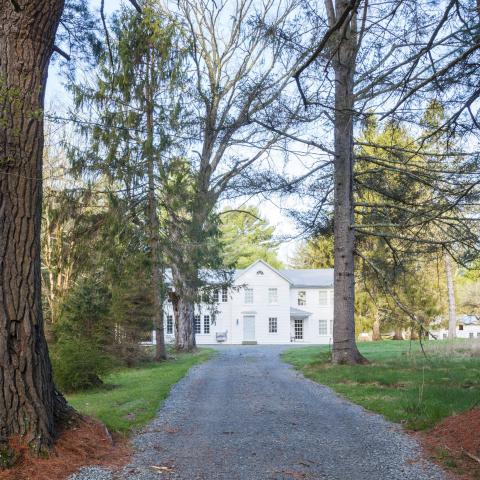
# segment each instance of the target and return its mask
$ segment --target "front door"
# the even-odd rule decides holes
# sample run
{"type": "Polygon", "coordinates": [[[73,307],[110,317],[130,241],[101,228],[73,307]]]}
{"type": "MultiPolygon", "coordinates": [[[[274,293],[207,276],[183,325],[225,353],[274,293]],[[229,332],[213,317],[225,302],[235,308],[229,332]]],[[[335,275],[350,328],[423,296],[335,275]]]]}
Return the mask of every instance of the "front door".
{"type": "Polygon", "coordinates": [[[295,340],[303,340],[303,320],[301,319],[295,319],[294,322],[294,328],[295,340]]]}
{"type": "Polygon", "coordinates": [[[243,317],[243,341],[255,341],[255,316],[253,315],[247,315],[243,317]]]}

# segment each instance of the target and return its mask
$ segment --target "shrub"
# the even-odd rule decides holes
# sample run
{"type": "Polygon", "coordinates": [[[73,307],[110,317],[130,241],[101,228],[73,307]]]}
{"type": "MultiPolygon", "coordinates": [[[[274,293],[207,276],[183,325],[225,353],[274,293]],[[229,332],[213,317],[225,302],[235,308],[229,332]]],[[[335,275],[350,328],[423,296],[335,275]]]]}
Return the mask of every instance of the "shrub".
{"type": "Polygon", "coordinates": [[[112,357],[104,353],[95,345],[83,340],[64,338],[55,345],[51,350],[51,354],[55,383],[62,391],[69,392],[85,389],[101,385],[102,384],[101,377],[110,371],[115,365],[112,357]]]}
{"type": "Polygon", "coordinates": [[[109,291],[102,283],[94,278],[87,278],[82,280],[74,287],[65,300],[58,324],[54,328],[56,343],[51,347],[54,378],[59,388],[65,391],[70,391],[88,388],[101,385],[101,377],[114,367],[113,358],[106,353],[113,338],[112,323],[110,315],[111,296],[109,291]]]}

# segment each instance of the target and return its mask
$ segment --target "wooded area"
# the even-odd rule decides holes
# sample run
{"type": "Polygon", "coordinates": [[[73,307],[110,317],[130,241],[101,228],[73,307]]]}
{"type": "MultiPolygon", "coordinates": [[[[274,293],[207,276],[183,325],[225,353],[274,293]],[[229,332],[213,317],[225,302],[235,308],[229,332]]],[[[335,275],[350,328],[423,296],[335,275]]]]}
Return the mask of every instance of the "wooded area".
{"type": "MultiPolygon", "coordinates": [[[[230,285],[233,271],[260,257],[280,267],[276,252],[279,242],[262,213],[248,204],[250,198],[294,199],[290,213],[306,241],[291,262],[305,268],[334,267],[334,323],[332,361],[338,364],[367,363],[356,346],[356,329],[371,329],[377,339],[385,327],[425,338],[433,318],[448,312],[452,337],[456,318],[454,277],[458,271],[466,290],[477,281],[479,261],[480,7],[474,0],[424,1],[317,0],[309,3],[295,0],[231,0],[129,1],[108,15],[103,1],[66,0],[9,0],[0,4],[0,385],[0,441],[20,434],[37,454],[52,447],[59,421],[74,414],[53,383],[52,361],[56,380],[65,389],[94,385],[113,364],[134,364],[143,356],[139,344],[152,326],[157,336],[156,360],[165,359],[163,304],[170,299],[175,310],[175,348],[181,352],[194,350],[193,312],[200,295],[214,298],[205,272],[219,271],[222,285],[230,285]],[[71,105],[64,115],[44,105],[48,68],[53,57],[65,84],[71,105]],[[167,267],[173,272],[170,290],[164,281],[167,267]]],[[[461,299],[457,311],[475,313],[471,295],[461,299]]]]}

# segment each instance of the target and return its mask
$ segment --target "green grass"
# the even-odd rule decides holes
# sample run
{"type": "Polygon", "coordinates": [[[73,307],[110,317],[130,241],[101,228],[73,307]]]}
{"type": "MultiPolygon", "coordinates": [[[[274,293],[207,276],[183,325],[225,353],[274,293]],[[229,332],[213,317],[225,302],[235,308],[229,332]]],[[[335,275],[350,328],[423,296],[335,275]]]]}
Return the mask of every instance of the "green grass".
{"type": "Polygon", "coordinates": [[[403,424],[408,428],[419,430],[429,428],[445,417],[459,413],[480,404],[480,343],[466,340],[453,342],[443,341],[439,342],[435,341],[426,342],[427,360],[422,354],[418,342],[392,341],[361,343],[358,348],[371,361],[371,365],[347,366],[336,366],[329,363],[329,348],[315,346],[289,350],[283,356],[284,360],[290,363],[307,377],[317,382],[328,386],[346,398],[370,410],[382,414],[389,420],[403,424]]]}
{"type": "Polygon", "coordinates": [[[174,358],[162,363],[150,363],[138,368],[122,369],[105,377],[102,388],[90,390],[84,392],[68,395],[67,399],[72,406],[82,413],[96,418],[103,422],[110,431],[125,435],[149,422],[154,416],[163,401],[168,395],[172,386],[180,380],[192,366],[207,360],[215,353],[210,349],[200,349],[196,352],[189,354],[174,354],[174,358]]]}

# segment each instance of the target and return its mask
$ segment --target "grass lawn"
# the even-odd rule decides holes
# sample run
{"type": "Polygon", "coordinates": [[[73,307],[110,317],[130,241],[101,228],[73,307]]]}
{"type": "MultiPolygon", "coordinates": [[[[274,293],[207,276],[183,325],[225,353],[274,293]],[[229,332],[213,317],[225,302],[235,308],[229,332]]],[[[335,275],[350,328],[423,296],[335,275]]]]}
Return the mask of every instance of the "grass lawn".
{"type": "Polygon", "coordinates": [[[368,409],[382,414],[389,420],[403,424],[408,428],[419,430],[429,428],[442,419],[480,405],[480,343],[475,340],[459,340],[455,341],[430,341],[424,342],[428,358],[423,356],[418,342],[397,341],[368,342],[359,344],[360,351],[373,363],[365,366],[334,366],[329,363],[329,346],[298,348],[287,351],[283,356],[284,360],[292,364],[307,377],[317,382],[328,386],[346,398],[368,409]]]}
{"type": "Polygon", "coordinates": [[[189,354],[174,354],[175,358],[162,363],[149,363],[138,368],[122,369],[105,377],[102,388],[90,390],[84,392],[67,395],[68,402],[76,409],[82,413],[96,418],[103,422],[110,431],[126,435],[131,431],[148,423],[154,416],[163,401],[168,395],[172,386],[182,378],[193,365],[200,363],[210,358],[215,352],[210,349],[200,349],[196,352],[189,354]]]}

